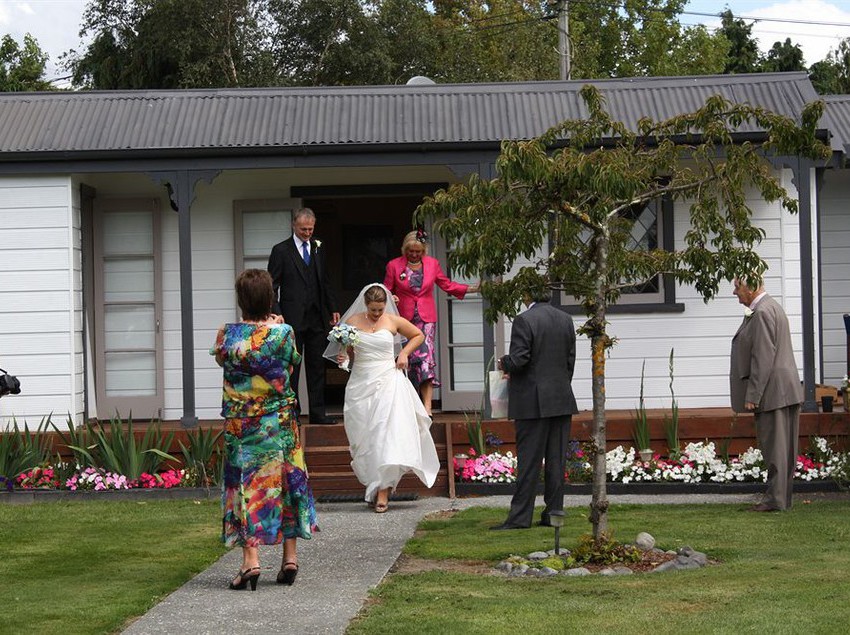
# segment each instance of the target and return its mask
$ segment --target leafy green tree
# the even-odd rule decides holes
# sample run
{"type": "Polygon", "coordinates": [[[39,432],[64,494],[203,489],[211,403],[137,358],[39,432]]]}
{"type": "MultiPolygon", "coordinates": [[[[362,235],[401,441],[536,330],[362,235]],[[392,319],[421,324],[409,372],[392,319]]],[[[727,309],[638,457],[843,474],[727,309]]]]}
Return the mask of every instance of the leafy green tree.
{"type": "Polygon", "coordinates": [[[762,61],[760,70],[767,72],[806,71],[803,52],[799,45],[792,43],[790,38],[786,38],[784,42],[775,42],[762,61]]]}
{"type": "MultiPolygon", "coordinates": [[[[683,28],[677,20],[685,4],[685,0],[626,0],[620,3],[569,2],[569,33],[571,45],[571,77],[583,78],[719,73],[723,69],[729,44],[722,35],[711,34],[702,27],[683,28]]],[[[557,79],[559,74],[557,20],[558,2],[531,2],[516,0],[489,2],[478,0],[436,0],[433,4],[437,34],[440,44],[432,76],[443,81],[509,81],[557,79]]]]}
{"type": "Polygon", "coordinates": [[[731,10],[727,8],[721,15],[721,27],[718,31],[730,42],[730,48],[723,73],[750,73],[759,71],[761,57],[757,41],[752,35],[752,25],[739,18],[735,18],[731,10]]]}
{"type": "Polygon", "coordinates": [[[516,0],[434,0],[432,21],[437,44],[435,56],[428,65],[428,75],[439,82],[475,82],[524,81],[557,79],[559,74],[558,40],[553,3],[516,0]]]}
{"type": "Polygon", "coordinates": [[[65,58],[66,67],[72,71],[74,85],[102,89],[180,88],[273,85],[276,81],[266,35],[261,25],[265,3],[258,0],[91,0],[84,13],[81,36],[92,36],[92,42],[83,53],[72,52],[65,58]]]}
{"type": "Polygon", "coordinates": [[[593,493],[590,516],[595,539],[607,530],[605,382],[606,350],[614,343],[608,331],[607,311],[623,291],[665,274],[694,287],[707,301],[718,292],[720,282],[744,274],[760,274],[767,267],[755,250],[764,232],[752,224],[747,194],[754,189],[765,201],[778,201],[787,211],[796,211],[796,200],[787,194],[764,159],[764,153],[826,157],[830,150],[814,137],[823,108],[822,101],[805,107],[799,126],[787,118],[751,106],[731,104],[719,96],[710,97],[699,110],[658,123],[642,118],[635,131],[608,116],[600,90],[588,85],[580,91],[589,111],[587,119],[566,121],[531,141],[504,141],[496,165],[498,177],[488,181],[473,175],[466,184],[457,184],[426,199],[416,212],[417,221],[432,218],[436,229],[453,248],[449,258],[452,269],[462,275],[483,277],[482,294],[489,304],[485,317],[493,323],[501,313],[512,317],[529,290],[548,288],[576,298],[589,316],[578,331],[590,338],[592,359],[593,430],[592,435],[593,493]],[[637,210],[664,197],[688,202],[690,225],[681,248],[675,251],[633,249],[629,236],[637,210]],[[733,131],[743,126],[765,130],[762,141],[734,142],[733,131]],[[508,277],[519,260],[530,262],[508,277]]]}
{"type": "Polygon", "coordinates": [[[386,0],[371,2],[356,0],[273,0],[268,4],[273,56],[279,74],[285,83],[297,85],[355,85],[400,83],[417,74],[425,74],[429,69],[427,63],[436,56],[437,48],[432,27],[432,18],[424,0],[386,0]]]}
{"type": "Polygon", "coordinates": [[[0,42],[0,91],[6,92],[29,91],[41,91],[53,89],[51,85],[45,78],[45,67],[49,56],[42,51],[36,40],[29,34],[25,34],[22,48],[17,41],[9,35],[5,35],[0,42]]]}
{"type": "Polygon", "coordinates": [[[810,69],[810,78],[816,90],[821,94],[850,94],[850,37],[841,41],[836,49],[831,50],[825,59],[814,64],[810,69]]]}
{"type": "Polygon", "coordinates": [[[711,34],[703,27],[682,27],[678,19],[686,4],[685,0],[626,0],[621,3],[575,3],[574,17],[571,8],[570,28],[575,44],[575,78],[649,76],[717,73],[722,71],[729,44],[722,35],[711,34]]]}

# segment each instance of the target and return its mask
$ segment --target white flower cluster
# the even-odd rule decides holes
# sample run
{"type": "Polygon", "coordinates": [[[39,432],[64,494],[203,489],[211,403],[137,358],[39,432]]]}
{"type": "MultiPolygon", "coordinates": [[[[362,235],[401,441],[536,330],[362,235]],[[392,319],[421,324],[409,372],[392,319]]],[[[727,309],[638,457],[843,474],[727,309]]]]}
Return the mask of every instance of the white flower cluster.
{"type": "Polygon", "coordinates": [[[658,458],[646,462],[636,461],[634,447],[627,452],[620,446],[606,453],[606,468],[611,481],[624,483],[637,482],[681,482],[686,483],[713,482],[717,483],[766,480],[767,475],[762,466],[762,457],[759,450],[751,448],[739,457],[728,462],[717,456],[714,442],[689,443],[678,460],[665,460],[658,458]]]}
{"type": "MultiPolygon", "coordinates": [[[[765,482],[768,476],[761,451],[751,447],[737,457],[727,461],[717,455],[714,442],[689,443],[678,460],[667,460],[656,457],[646,462],[635,459],[636,453],[634,447],[626,451],[621,445],[606,453],[606,471],[611,481],[624,483],[673,481],[687,483],[712,482],[723,483],[753,481],[765,482]]],[[[815,437],[813,444],[821,460],[815,460],[804,455],[799,455],[796,464],[795,477],[807,481],[830,478],[850,457],[834,453],[825,438],[815,437]]]]}

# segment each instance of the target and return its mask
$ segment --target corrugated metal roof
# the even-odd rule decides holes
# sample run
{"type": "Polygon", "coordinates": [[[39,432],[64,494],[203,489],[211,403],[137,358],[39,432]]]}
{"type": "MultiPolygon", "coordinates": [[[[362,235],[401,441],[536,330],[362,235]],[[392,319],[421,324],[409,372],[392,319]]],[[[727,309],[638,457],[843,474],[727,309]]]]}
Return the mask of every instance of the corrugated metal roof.
{"type": "Polygon", "coordinates": [[[825,109],[824,122],[826,126],[833,135],[833,146],[843,150],[845,154],[850,154],[850,95],[830,95],[822,97],[825,103],[825,109]]]}
{"type": "MultiPolygon", "coordinates": [[[[578,92],[587,80],[489,84],[145,91],[108,91],[0,94],[0,162],[4,153],[97,153],[127,150],[214,152],[218,150],[356,146],[415,146],[449,143],[496,142],[506,138],[521,139],[534,137],[561,120],[583,117],[587,112],[578,92]]],[[[603,80],[592,81],[602,90],[611,116],[632,125],[645,115],[657,120],[698,109],[710,95],[719,94],[734,102],[761,106],[795,118],[805,103],[818,98],[805,73],[767,73],[763,74],[603,80]]]]}

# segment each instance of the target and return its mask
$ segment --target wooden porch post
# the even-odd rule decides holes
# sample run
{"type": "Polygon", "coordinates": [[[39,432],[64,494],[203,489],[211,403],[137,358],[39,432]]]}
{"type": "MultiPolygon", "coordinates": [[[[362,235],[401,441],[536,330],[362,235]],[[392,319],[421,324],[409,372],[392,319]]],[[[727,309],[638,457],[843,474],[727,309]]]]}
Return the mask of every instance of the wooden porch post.
{"type": "Polygon", "coordinates": [[[182,368],[182,385],[183,413],[181,417],[181,424],[183,428],[197,427],[198,421],[195,410],[194,334],[192,272],[191,217],[191,206],[195,197],[195,187],[201,179],[209,183],[221,172],[213,170],[181,170],[170,172],[150,173],[151,178],[167,188],[171,207],[178,215],[181,315],[182,368]]]}

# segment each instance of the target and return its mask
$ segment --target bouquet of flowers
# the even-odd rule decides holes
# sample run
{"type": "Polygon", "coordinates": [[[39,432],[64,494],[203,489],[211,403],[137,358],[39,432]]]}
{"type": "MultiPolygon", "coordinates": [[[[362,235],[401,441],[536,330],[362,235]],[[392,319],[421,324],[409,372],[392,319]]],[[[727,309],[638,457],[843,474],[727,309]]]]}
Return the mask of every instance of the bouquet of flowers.
{"type": "MultiPolygon", "coordinates": [[[[339,343],[344,349],[355,346],[359,341],[360,338],[358,330],[354,327],[345,323],[341,323],[333,326],[328,336],[328,340],[339,343]]],[[[339,368],[349,371],[349,359],[347,358],[339,364],[339,368]]]]}

